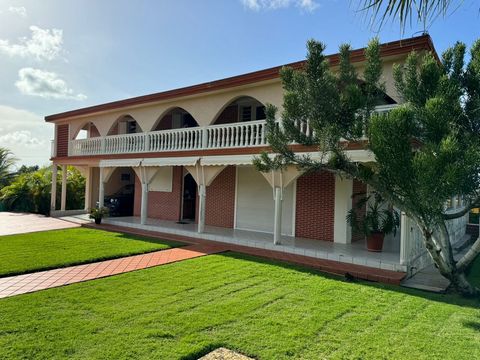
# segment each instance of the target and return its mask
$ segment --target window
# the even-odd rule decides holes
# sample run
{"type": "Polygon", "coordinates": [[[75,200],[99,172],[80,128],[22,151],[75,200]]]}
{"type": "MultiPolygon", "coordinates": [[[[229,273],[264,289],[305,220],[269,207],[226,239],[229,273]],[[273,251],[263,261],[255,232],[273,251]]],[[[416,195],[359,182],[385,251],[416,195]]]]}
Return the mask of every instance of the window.
{"type": "Polygon", "coordinates": [[[261,120],[266,119],[265,108],[265,106],[257,106],[256,109],[256,120],[261,120]]]}
{"type": "Polygon", "coordinates": [[[128,121],[127,124],[127,134],[137,133],[137,122],[135,121],[128,121]]]}
{"type": "Polygon", "coordinates": [[[251,121],[252,119],[252,111],[251,106],[242,106],[241,109],[241,113],[240,115],[241,121],[251,121]]]}

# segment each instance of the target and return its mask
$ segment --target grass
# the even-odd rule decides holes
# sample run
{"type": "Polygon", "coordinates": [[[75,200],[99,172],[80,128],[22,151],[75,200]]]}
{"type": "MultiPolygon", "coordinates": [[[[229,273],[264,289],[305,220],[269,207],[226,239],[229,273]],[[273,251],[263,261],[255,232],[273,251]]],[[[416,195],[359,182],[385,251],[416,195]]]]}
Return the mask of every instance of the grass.
{"type": "Polygon", "coordinates": [[[181,245],[174,242],[127,235],[119,233],[83,228],[68,229],[6,236],[0,236],[0,276],[5,276],[37,271],[96,261],[166,249],[181,245]]]}
{"type": "Polygon", "coordinates": [[[224,346],[259,359],[480,359],[480,308],[478,302],[449,295],[435,295],[378,284],[348,282],[299,267],[232,253],[203,257],[112,277],[0,300],[0,358],[75,359],[196,359],[215,347],[224,346]]]}

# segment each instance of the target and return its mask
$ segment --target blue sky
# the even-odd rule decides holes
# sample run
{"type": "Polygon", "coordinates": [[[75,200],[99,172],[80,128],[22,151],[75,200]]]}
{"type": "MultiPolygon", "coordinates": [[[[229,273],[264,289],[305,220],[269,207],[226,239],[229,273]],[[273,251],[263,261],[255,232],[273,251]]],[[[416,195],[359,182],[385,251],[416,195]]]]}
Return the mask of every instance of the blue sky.
{"type": "MultiPolygon", "coordinates": [[[[94,0],[73,1],[55,0],[0,1],[0,146],[10,147],[23,164],[48,164],[52,127],[42,122],[45,115],[101,103],[222,78],[303,59],[305,55],[305,42],[313,37],[326,43],[328,53],[334,53],[342,42],[349,42],[354,48],[363,47],[369,39],[376,35],[364,14],[356,12],[358,0],[165,0],[158,1],[94,0]]],[[[439,54],[458,39],[470,45],[480,35],[479,2],[474,0],[465,0],[464,4],[445,19],[438,19],[428,29],[439,54]]],[[[398,23],[388,22],[378,34],[382,43],[408,37],[423,29],[421,25],[414,23],[401,32],[398,23]]]]}

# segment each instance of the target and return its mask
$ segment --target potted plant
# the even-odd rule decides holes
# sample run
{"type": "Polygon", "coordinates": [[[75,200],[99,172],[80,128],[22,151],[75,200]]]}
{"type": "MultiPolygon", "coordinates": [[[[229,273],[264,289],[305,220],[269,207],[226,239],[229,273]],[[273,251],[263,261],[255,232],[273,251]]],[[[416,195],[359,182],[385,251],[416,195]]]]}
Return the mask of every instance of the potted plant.
{"type": "Polygon", "coordinates": [[[96,225],[101,224],[103,217],[107,216],[109,211],[108,208],[104,207],[100,208],[92,208],[90,212],[89,218],[92,219],[94,219],[96,225]]]}
{"type": "Polygon", "coordinates": [[[352,228],[362,233],[367,238],[367,251],[381,252],[382,250],[385,235],[392,233],[395,235],[400,223],[399,215],[379,194],[374,192],[367,196],[363,196],[348,213],[347,217],[347,221],[352,228]]]}

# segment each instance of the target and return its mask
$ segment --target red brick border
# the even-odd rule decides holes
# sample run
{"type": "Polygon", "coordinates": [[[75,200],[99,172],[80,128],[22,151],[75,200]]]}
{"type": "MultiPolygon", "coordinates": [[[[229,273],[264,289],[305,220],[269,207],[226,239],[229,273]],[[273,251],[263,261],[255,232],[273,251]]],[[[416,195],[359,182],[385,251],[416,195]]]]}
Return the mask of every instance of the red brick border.
{"type": "Polygon", "coordinates": [[[118,274],[152,267],[221,252],[227,250],[223,247],[218,245],[212,245],[198,244],[179,248],[175,248],[99,262],[50,270],[15,276],[0,278],[0,298],[9,297],[80,282],[102,278],[118,274]]]}
{"type": "Polygon", "coordinates": [[[361,265],[345,263],[331,260],[322,259],[270,250],[255,248],[250,247],[206,240],[196,238],[143,230],[135,229],[104,224],[100,225],[86,224],[85,227],[95,228],[99,228],[103,230],[121,232],[134,235],[144,236],[161,239],[178,241],[191,244],[199,244],[215,246],[222,246],[225,251],[231,251],[270,259],[283,261],[316,269],[331,274],[343,276],[351,276],[355,278],[377,282],[389,284],[399,285],[407,273],[369,267],[361,265]]]}

